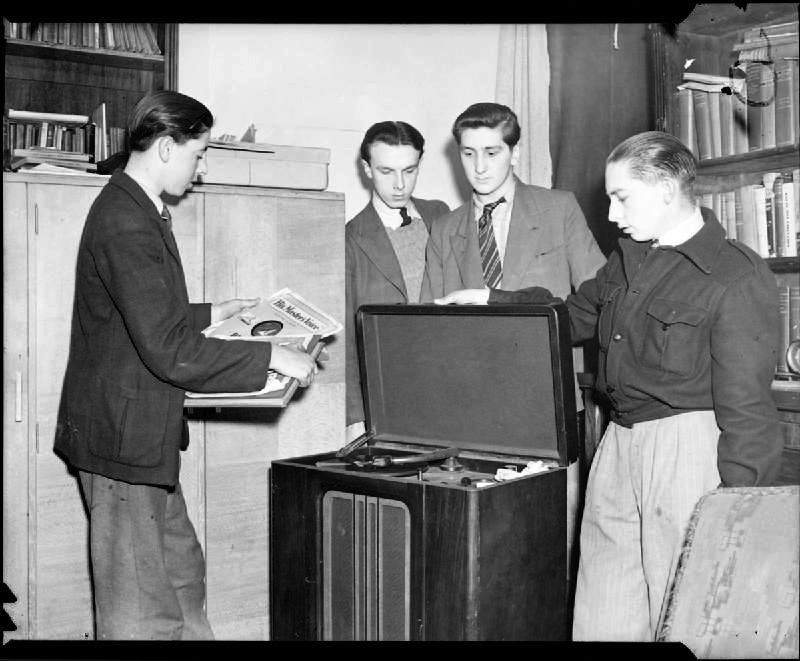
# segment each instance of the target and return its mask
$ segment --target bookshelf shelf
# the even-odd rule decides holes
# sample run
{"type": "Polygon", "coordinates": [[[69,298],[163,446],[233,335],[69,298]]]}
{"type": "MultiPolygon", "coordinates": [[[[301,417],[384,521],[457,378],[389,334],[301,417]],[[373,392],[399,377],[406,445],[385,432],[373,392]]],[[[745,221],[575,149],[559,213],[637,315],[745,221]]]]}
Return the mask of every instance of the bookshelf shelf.
{"type": "MultiPolygon", "coordinates": [[[[44,42],[14,30],[6,23],[5,41],[5,82],[4,115],[11,109],[47,113],[87,115],[104,103],[107,110],[107,127],[124,128],[131,109],[148,92],[165,89],[172,90],[177,89],[177,69],[178,25],[151,23],[149,29],[155,38],[159,55],[151,54],[157,49],[152,45],[147,52],[141,52],[77,45],[58,28],[59,40],[64,39],[65,43],[57,43],[54,38],[44,42]]],[[[51,26],[63,26],[67,24],[40,24],[51,26]]],[[[76,26],[85,24],[69,24],[74,31],[76,26]]],[[[101,41],[102,46],[110,42],[101,41]]]]}
{"type": "Polygon", "coordinates": [[[773,273],[790,274],[795,273],[800,273],[800,258],[796,257],[779,257],[775,258],[769,258],[765,260],[768,264],[773,273]]]}
{"type": "Polygon", "coordinates": [[[800,381],[796,380],[781,380],[775,379],[772,385],[772,395],[778,409],[787,411],[800,412],[800,381]]]}
{"type": "Polygon", "coordinates": [[[142,53],[65,45],[32,41],[21,39],[5,38],[6,54],[28,56],[46,59],[67,60],[80,63],[105,64],[116,66],[157,69],[163,67],[165,59],[163,55],[153,55],[142,53]]]}
{"type": "Polygon", "coordinates": [[[700,161],[698,168],[698,177],[715,177],[751,173],[760,173],[794,168],[800,166],[800,150],[797,144],[794,145],[750,152],[746,154],[742,154],[700,161]]]}
{"type": "Polygon", "coordinates": [[[715,193],[737,189],[748,185],[761,183],[763,173],[794,169],[800,167],[800,148],[797,144],[793,146],[786,146],[720,158],[710,159],[699,162],[695,186],[697,194],[715,193]]]}

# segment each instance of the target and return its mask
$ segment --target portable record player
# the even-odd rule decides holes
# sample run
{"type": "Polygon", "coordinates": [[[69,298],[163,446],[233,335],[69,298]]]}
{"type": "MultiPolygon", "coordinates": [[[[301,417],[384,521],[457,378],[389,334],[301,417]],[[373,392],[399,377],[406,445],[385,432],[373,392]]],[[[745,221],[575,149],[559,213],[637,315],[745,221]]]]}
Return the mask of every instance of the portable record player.
{"type": "Polygon", "coordinates": [[[566,577],[566,466],[577,455],[577,432],[569,323],[564,304],[549,305],[459,306],[413,305],[367,305],[358,310],[357,332],[367,432],[337,452],[274,461],[271,469],[270,556],[271,639],[566,640],[568,636],[566,577]]]}

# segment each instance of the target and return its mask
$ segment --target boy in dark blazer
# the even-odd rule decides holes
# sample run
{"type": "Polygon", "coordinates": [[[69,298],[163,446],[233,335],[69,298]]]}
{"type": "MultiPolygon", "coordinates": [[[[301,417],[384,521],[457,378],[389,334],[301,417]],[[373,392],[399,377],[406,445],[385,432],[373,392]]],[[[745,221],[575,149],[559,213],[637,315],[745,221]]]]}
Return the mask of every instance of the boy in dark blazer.
{"type": "Polygon", "coordinates": [[[425,200],[412,197],[424,148],[424,139],[417,129],[403,121],[386,121],[375,124],[366,132],[360,148],[362,169],[373,186],[371,199],[367,206],[346,225],[345,235],[346,257],[346,367],[348,440],[362,433],[364,416],[355,332],[356,312],[361,305],[373,303],[411,303],[419,301],[427,240],[434,220],[449,211],[448,205],[438,200],[425,200]]]}
{"type": "Polygon", "coordinates": [[[309,384],[316,367],[311,357],[296,349],[263,343],[205,338],[201,329],[258,302],[241,298],[218,304],[189,304],[181,260],[161,193],[183,196],[196,174],[205,172],[204,156],[214,118],[204,105],[185,95],[163,90],[143,98],[132,111],[128,128],[130,156],[124,171],[115,172],[90,209],[79,245],[70,348],[57,422],[55,449],[78,473],[90,517],[90,548],[95,604],[96,634],[98,639],[205,639],[214,638],[203,609],[205,597],[204,558],[184,503],[179,480],[179,452],[188,446],[188,433],[183,414],[184,392],[247,392],[263,388],[270,368],[309,384]]]}

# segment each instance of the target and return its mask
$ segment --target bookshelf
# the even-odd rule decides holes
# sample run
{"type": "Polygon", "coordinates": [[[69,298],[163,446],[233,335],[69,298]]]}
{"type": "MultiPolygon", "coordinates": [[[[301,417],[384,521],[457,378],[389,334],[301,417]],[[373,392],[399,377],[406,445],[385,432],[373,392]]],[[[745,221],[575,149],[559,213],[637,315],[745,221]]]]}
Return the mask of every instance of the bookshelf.
{"type": "MultiPolygon", "coordinates": [[[[773,3],[747,4],[744,10],[733,4],[701,4],[682,22],[676,26],[657,24],[647,26],[653,84],[653,128],[678,136],[694,150],[699,160],[694,192],[706,200],[713,196],[716,205],[722,197],[726,200],[721,206],[724,216],[735,193],[741,195],[742,188],[764,186],[764,174],[796,172],[800,165],[797,128],[786,130],[785,118],[792,115],[784,105],[783,132],[774,125],[772,141],[763,138],[767,129],[762,127],[760,143],[749,123],[743,145],[735,140],[735,115],[730,130],[727,150],[723,136],[721,146],[713,145],[714,132],[725,131],[725,117],[721,116],[717,127],[711,126],[713,151],[709,154],[707,141],[704,154],[698,116],[697,98],[693,97],[692,112],[687,112],[687,97],[682,98],[678,88],[688,80],[687,72],[725,77],[734,85],[737,77],[744,78],[742,96],[756,102],[742,106],[746,115],[769,96],[752,95],[753,81],[746,79],[749,63],[740,68],[739,64],[750,57],[772,61],[770,73],[761,81],[761,85],[770,85],[776,105],[772,107],[772,119],[778,119],[778,59],[794,58],[794,74],[797,78],[797,36],[779,34],[797,30],[798,12],[796,4],[773,3]],[[760,45],[763,34],[767,34],[770,48],[763,58],[753,54],[760,45]],[[765,28],[793,23],[789,28],[765,28]],[[694,122],[694,133],[689,122],[694,122]]],[[[800,378],[776,364],[776,376],[773,382],[773,397],[779,410],[784,448],[784,467],[781,479],[787,483],[797,483],[800,477],[800,378]]],[[[764,256],[776,279],[780,293],[800,285],[800,260],[797,256],[771,252],[779,256],[764,256]]],[[[734,231],[714,209],[730,235],[734,231]]],[[[730,94],[731,110],[735,105],[735,96],[730,94]]],[[[782,317],[781,326],[791,326],[782,317]]],[[[789,330],[789,342],[796,332],[789,330]]],[[[782,299],[781,308],[788,307],[782,299]]],[[[764,91],[756,85],[757,93],[764,91]]],[[[800,219],[795,219],[800,230],[800,219]]]]}
{"type": "Polygon", "coordinates": [[[51,113],[88,114],[102,103],[106,104],[108,126],[123,128],[133,105],[148,91],[163,89],[177,89],[177,24],[149,23],[149,31],[156,43],[155,48],[133,43],[126,48],[114,42],[115,48],[110,48],[103,31],[108,24],[67,24],[63,23],[15,24],[4,21],[6,75],[5,82],[4,116],[9,108],[51,113]],[[76,41],[73,33],[84,28],[74,26],[92,26],[90,32],[98,34],[93,40],[76,41]],[[73,38],[65,25],[72,29],[73,38]]]}

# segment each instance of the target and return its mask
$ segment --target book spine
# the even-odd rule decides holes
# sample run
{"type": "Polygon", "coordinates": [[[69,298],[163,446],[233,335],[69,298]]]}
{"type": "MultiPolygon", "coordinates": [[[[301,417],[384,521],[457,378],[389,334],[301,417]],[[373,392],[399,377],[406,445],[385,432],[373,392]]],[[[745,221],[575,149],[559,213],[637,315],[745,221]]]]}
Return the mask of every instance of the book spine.
{"type": "Polygon", "coordinates": [[[732,95],[733,117],[733,126],[734,142],[733,144],[734,154],[746,154],[749,150],[747,116],[747,88],[744,86],[741,93],[732,95]]]}
{"type": "Polygon", "coordinates": [[[735,197],[735,204],[734,208],[735,218],[735,237],[739,242],[744,243],[743,239],[744,231],[744,224],[743,201],[742,188],[739,188],[734,191],[735,197]]]}
{"type": "Polygon", "coordinates": [[[787,237],[785,235],[786,224],[784,219],[785,211],[783,205],[783,194],[782,196],[783,182],[782,177],[778,176],[775,180],[773,186],[773,206],[775,227],[776,245],[776,257],[785,257],[787,237]]]}
{"type": "Polygon", "coordinates": [[[722,148],[721,123],[721,113],[720,98],[721,94],[718,92],[708,92],[708,102],[711,131],[712,154],[714,158],[718,158],[723,155],[722,148]]]}
{"type": "Polygon", "coordinates": [[[720,123],[721,145],[721,153],[722,157],[734,155],[734,139],[735,141],[733,122],[733,96],[730,94],[719,94],[719,107],[720,123]]]}
{"type": "Polygon", "coordinates": [[[722,218],[722,193],[712,193],[711,198],[711,208],[715,216],[718,220],[722,218]]]}
{"type": "Polygon", "coordinates": [[[791,329],[790,310],[790,286],[779,286],[778,291],[779,317],[780,322],[779,333],[779,347],[777,361],[777,371],[783,373],[788,372],[788,366],[786,360],[786,351],[790,341],[791,329]]]}
{"type": "Polygon", "coordinates": [[[775,232],[774,213],[773,205],[774,203],[774,194],[772,188],[765,185],[765,214],[767,241],[767,257],[777,257],[775,232]]]}
{"type": "Polygon", "coordinates": [[[792,104],[792,117],[793,133],[795,142],[800,141],[800,63],[797,59],[789,60],[791,71],[791,80],[792,90],[791,94],[792,104]]]}
{"type": "Polygon", "coordinates": [[[793,97],[793,83],[792,78],[794,71],[791,60],[784,59],[776,61],[775,110],[775,134],[776,146],[793,145],[797,140],[793,118],[795,111],[794,107],[799,101],[793,97]]]}
{"type": "Polygon", "coordinates": [[[47,147],[48,132],[50,129],[50,123],[46,121],[40,123],[39,128],[39,135],[38,146],[43,147],[47,147]]]}
{"type": "Polygon", "coordinates": [[[723,194],[724,200],[724,206],[726,221],[725,225],[727,237],[730,239],[737,239],[736,224],[736,199],[735,192],[731,190],[732,191],[727,191],[723,194]]]}
{"type": "Polygon", "coordinates": [[[794,195],[794,212],[795,220],[799,231],[800,229],[800,168],[796,168],[791,171],[792,179],[792,184],[794,195]]]}
{"type": "Polygon", "coordinates": [[[700,91],[693,90],[692,94],[694,109],[699,159],[705,160],[713,157],[713,143],[710,112],[708,97],[709,93],[700,91]]]}
{"type": "Polygon", "coordinates": [[[678,91],[679,125],[679,138],[684,145],[694,154],[695,158],[699,158],[697,143],[694,111],[694,107],[691,90],[684,89],[678,91]]]}
{"type": "Polygon", "coordinates": [[[761,74],[761,97],[763,105],[762,108],[762,140],[761,149],[767,149],[776,147],[776,128],[775,124],[776,118],[775,114],[776,110],[775,85],[775,73],[772,67],[768,66],[762,66],[760,70],[761,74]]]}
{"type": "Polygon", "coordinates": [[[758,185],[754,185],[752,189],[753,193],[754,219],[756,234],[756,252],[763,258],[769,257],[769,252],[767,230],[766,201],[766,191],[764,186],[758,185]]]}
{"type": "Polygon", "coordinates": [[[754,185],[747,185],[740,188],[741,194],[742,226],[737,228],[737,236],[738,240],[756,252],[759,250],[756,226],[754,196],[754,185]]]}
{"type": "Polygon", "coordinates": [[[784,234],[784,257],[795,257],[798,255],[797,244],[797,219],[794,213],[795,209],[794,188],[790,173],[783,173],[782,198],[784,212],[783,217],[783,221],[785,225],[784,234]]]}
{"type": "Polygon", "coordinates": [[[800,339],[800,285],[789,285],[789,295],[790,327],[789,338],[790,340],[800,339]]]}
{"type": "Polygon", "coordinates": [[[762,91],[761,82],[761,71],[763,65],[756,63],[749,63],[746,65],[747,109],[747,125],[748,151],[756,151],[761,149],[763,144],[762,127],[762,117],[763,113],[761,105],[761,95],[762,91]]]}

